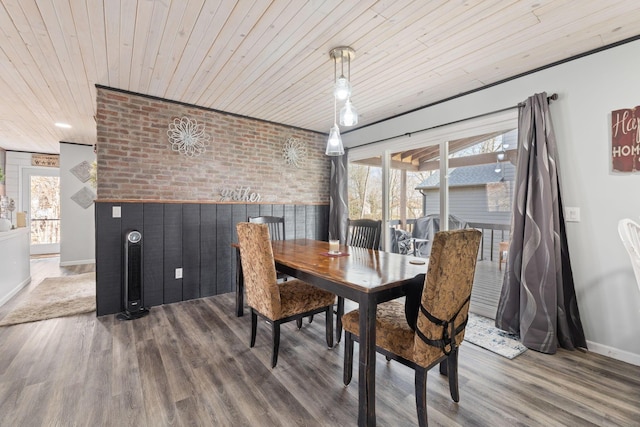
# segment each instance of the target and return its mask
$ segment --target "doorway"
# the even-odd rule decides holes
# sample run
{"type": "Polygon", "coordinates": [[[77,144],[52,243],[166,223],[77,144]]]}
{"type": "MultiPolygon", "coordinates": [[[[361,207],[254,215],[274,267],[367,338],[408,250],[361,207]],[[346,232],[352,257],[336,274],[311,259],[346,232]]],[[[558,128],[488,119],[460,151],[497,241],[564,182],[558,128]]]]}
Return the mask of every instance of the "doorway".
{"type": "Polygon", "coordinates": [[[60,190],[59,169],[49,168],[23,168],[22,173],[22,211],[27,212],[31,234],[31,240],[30,251],[31,255],[55,254],[60,252],[60,190]]]}

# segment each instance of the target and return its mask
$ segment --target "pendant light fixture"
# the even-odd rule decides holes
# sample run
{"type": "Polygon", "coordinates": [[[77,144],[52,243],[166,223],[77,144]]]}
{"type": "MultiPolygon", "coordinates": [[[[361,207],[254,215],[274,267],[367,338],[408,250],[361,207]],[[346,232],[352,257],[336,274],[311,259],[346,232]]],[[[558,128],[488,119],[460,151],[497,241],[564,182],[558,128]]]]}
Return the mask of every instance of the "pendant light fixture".
{"type": "Polygon", "coordinates": [[[334,124],[330,130],[329,137],[327,142],[326,155],[333,156],[344,155],[344,150],[337,121],[337,104],[338,100],[345,101],[344,106],[340,109],[339,122],[341,126],[355,126],[358,122],[358,115],[357,110],[353,105],[351,101],[352,89],[351,83],[350,66],[351,59],[355,56],[355,51],[349,47],[336,47],[330,51],[330,56],[334,62],[334,88],[333,92],[334,98],[334,124]],[[338,62],[340,65],[340,75],[338,75],[338,62]],[[345,64],[346,66],[346,76],[345,73],[345,64]]]}
{"type": "Polygon", "coordinates": [[[350,98],[347,98],[345,104],[340,111],[340,124],[344,126],[355,126],[358,122],[358,116],[357,111],[350,101],[350,98]]]}
{"type": "Polygon", "coordinates": [[[331,127],[327,143],[325,154],[328,156],[340,156],[344,154],[344,149],[342,141],[340,134],[339,128],[336,122],[336,109],[337,101],[334,96],[334,125],[331,127]]]}

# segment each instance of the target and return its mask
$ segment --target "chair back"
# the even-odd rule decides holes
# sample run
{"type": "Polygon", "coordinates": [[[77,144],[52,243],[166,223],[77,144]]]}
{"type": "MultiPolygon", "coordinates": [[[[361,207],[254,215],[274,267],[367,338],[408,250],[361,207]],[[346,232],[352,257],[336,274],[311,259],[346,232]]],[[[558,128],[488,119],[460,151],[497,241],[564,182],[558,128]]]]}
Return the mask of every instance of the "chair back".
{"type": "Polygon", "coordinates": [[[380,245],[381,230],[382,222],[381,220],[360,219],[354,220],[348,219],[348,226],[347,245],[357,247],[372,249],[378,249],[380,245]]]}
{"type": "Polygon", "coordinates": [[[280,318],[281,306],[280,294],[278,286],[271,242],[269,236],[268,224],[242,223],[236,224],[243,273],[248,305],[270,319],[280,318]]]}
{"type": "Polygon", "coordinates": [[[285,235],[285,230],[284,226],[285,222],[284,217],[270,216],[258,216],[254,217],[249,217],[248,222],[252,223],[263,224],[267,224],[271,240],[286,240],[285,235]]]}
{"type": "Polygon", "coordinates": [[[636,279],[637,284],[640,290],[640,225],[631,219],[620,219],[618,226],[618,231],[624,246],[629,255],[636,279]]]}
{"type": "Polygon", "coordinates": [[[435,318],[444,321],[452,321],[455,328],[461,329],[458,334],[454,334],[456,347],[461,343],[464,337],[464,326],[468,317],[469,303],[474,277],[478,252],[482,233],[475,229],[461,229],[435,233],[421,300],[421,306],[418,316],[414,341],[414,360],[422,366],[427,367],[433,360],[453,350],[449,344],[443,348],[428,344],[424,341],[423,337],[433,340],[442,340],[444,327],[429,319],[425,311],[435,318]]]}

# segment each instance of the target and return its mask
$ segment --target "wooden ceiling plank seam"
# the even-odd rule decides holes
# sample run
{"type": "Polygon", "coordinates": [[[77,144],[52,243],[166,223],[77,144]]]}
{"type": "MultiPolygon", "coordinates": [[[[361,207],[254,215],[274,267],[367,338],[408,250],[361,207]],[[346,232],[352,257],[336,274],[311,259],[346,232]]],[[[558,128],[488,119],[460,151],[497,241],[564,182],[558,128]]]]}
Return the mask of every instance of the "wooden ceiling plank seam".
{"type": "MultiPolygon", "coordinates": [[[[437,73],[441,63],[444,61],[442,56],[439,56],[436,60],[431,59],[431,48],[429,53],[430,53],[429,57],[416,57],[414,61],[408,64],[403,70],[401,77],[397,77],[396,70],[388,67],[372,68],[368,68],[370,74],[362,76],[365,80],[369,76],[373,76],[373,78],[387,80],[393,78],[397,81],[397,85],[402,87],[403,84],[411,80],[413,75],[424,74],[425,69],[432,70],[437,73]]],[[[398,93],[399,96],[404,95],[415,94],[416,90],[410,87],[407,91],[398,93]]],[[[532,25],[535,20],[533,17],[529,17],[528,22],[532,25]]],[[[527,25],[524,23],[518,23],[521,27],[527,25]]]]}
{"type": "MultiPolygon", "coordinates": [[[[51,21],[51,27],[47,26],[49,33],[58,34],[60,46],[58,49],[66,51],[68,62],[63,68],[69,90],[74,94],[74,106],[76,111],[80,111],[82,116],[91,115],[95,113],[91,96],[90,85],[87,75],[85,63],[79,44],[79,38],[69,2],[64,2],[55,4],[50,3],[50,7],[49,12],[43,11],[45,13],[53,13],[56,19],[51,21]],[[69,74],[73,75],[73,79],[68,78],[69,74]]],[[[70,116],[66,122],[72,121],[70,116]]],[[[41,4],[46,3],[42,0],[41,4]]],[[[55,37],[51,37],[52,41],[55,37]]]]}
{"type": "Polygon", "coordinates": [[[120,16],[120,2],[115,0],[108,3],[103,3],[103,11],[104,15],[106,48],[107,57],[108,81],[107,86],[118,88],[120,80],[119,60],[120,34],[119,22],[120,16]]]}
{"type": "Polygon", "coordinates": [[[91,107],[91,111],[95,114],[94,94],[98,76],[95,49],[92,43],[93,36],[85,37],[81,35],[91,35],[93,31],[89,20],[89,16],[86,4],[83,0],[70,0],[69,3],[71,16],[77,37],[78,48],[80,51],[80,57],[83,65],[84,77],[86,81],[86,89],[85,96],[89,97],[88,102],[91,107]]]}
{"type": "Polygon", "coordinates": [[[117,87],[127,90],[130,89],[129,82],[130,84],[133,61],[132,61],[135,32],[137,25],[137,2],[132,1],[122,0],[120,10],[120,16],[119,56],[119,83],[117,87]]]}
{"type": "MultiPolygon", "coordinates": [[[[367,35],[374,29],[378,31],[383,27],[390,31],[394,31],[394,36],[388,35],[384,38],[386,42],[396,36],[398,31],[404,31],[389,23],[386,21],[379,25],[377,22],[376,14],[369,14],[372,10],[369,8],[353,18],[350,22],[347,16],[341,18],[345,23],[345,28],[349,28],[351,36],[342,36],[346,39],[355,41],[349,44],[353,47],[357,47],[356,58],[353,64],[357,64],[358,70],[367,70],[366,60],[370,55],[368,56],[365,42],[367,35]],[[354,36],[353,31],[358,31],[361,33],[354,36]]],[[[306,93],[302,95],[304,99],[310,99],[309,97],[319,93],[308,85],[304,85],[307,87],[306,93]]],[[[357,82],[359,78],[354,69],[357,66],[353,65],[352,70],[353,80],[357,82]]],[[[273,85],[262,85],[268,89],[274,90],[278,87],[277,83],[273,85]]],[[[331,84],[327,84],[327,96],[331,95],[331,84]]],[[[333,80],[333,73],[330,73],[328,81],[333,80]]],[[[414,3],[422,7],[426,6],[422,3],[414,3]]],[[[277,114],[278,112],[270,111],[270,114],[277,114]]],[[[305,111],[299,107],[298,111],[305,111]]],[[[264,92],[261,97],[265,97],[264,92]]],[[[266,95],[268,99],[269,95],[266,95]]]]}
{"type": "MultiPolygon", "coordinates": [[[[0,51],[4,54],[4,60],[0,57],[0,66],[4,70],[0,75],[0,80],[5,81],[7,89],[3,91],[3,98],[10,114],[15,111],[15,106],[20,105],[20,101],[25,102],[30,102],[33,106],[30,114],[40,114],[45,118],[48,113],[43,104],[47,104],[59,107],[52,92],[46,84],[45,80],[28,49],[20,51],[20,43],[8,43],[0,47],[0,51]],[[42,104],[34,101],[39,100],[42,104]]],[[[0,10],[0,34],[4,34],[6,38],[22,39],[17,29],[13,23],[11,17],[3,6],[0,10]],[[13,35],[8,37],[9,30],[13,35]]]]}
{"type": "Polygon", "coordinates": [[[163,2],[143,2],[137,2],[136,15],[136,19],[131,52],[131,64],[130,75],[126,86],[129,91],[132,88],[138,88],[142,86],[141,82],[142,76],[147,74],[146,55],[147,49],[151,50],[150,41],[158,28],[156,22],[152,19],[157,16],[156,11],[159,9],[168,9],[163,2]]]}
{"type": "Polygon", "coordinates": [[[483,1],[476,3],[460,12],[456,6],[450,2],[447,5],[447,12],[441,16],[436,22],[432,22],[427,31],[416,39],[429,47],[444,43],[461,44],[473,39],[477,34],[494,29],[518,16],[531,14],[530,9],[520,1],[514,0],[508,1],[494,0],[490,2],[483,1]],[[463,27],[466,31],[459,31],[463,27]]]}
{"type": "MultiPolygon", "coordinates": [[[[47,91],[38,93],[37,98],[42,101],[46,101],[48,105],[57,107],[55,111],[70,111],[71,104],[68,99],[62,85],[58,84],[64,77],[63,72],[57,59],[53,57],[54,49],[46,31],[45,25],[38,9],[34,9],[34,4],[29,2],[17,4],[6,2],[5,6],[9,5],[12,10],[7,10],[13,22],[18,33],[18,39],[23,41],[26,52],[22,50],[22,55],[18,50],[14,51],[23,59],[21,61],[32,77],[30,86],[34,88],[39,86],[40,81],[47,86],[47,91]],[[55,75],[55,81],[48,84],[46,75],[55,75]],[[36,69],[29,67],[29,58],[33,59],[36,69]]],[[[17,44],[16,49],[21,48],[17,44]]]]}
{"type": "MultiPolygon", "coordinates": [[[[359,66],[366,70],[369,69],[366,63],[363,64],[358,61],[358,66],[359,66]]],[[[408,54],[413,50],[409,47],[407,48],[406,49],[408,54]]],[[[377,75],[381,74],[372,70],[373,75],[379,76],[377,75]]],[[[400,57],[404,57],[401,52],[399,55],[394,54],[394,57],[398,56],[400,57]]],[[[308,94],[303,94],[304,98],[306,99],[308,98],[308,94]]],[[[358,96],[354,96],[354,103],[356,103],[357,97],[358,96]]],[[[382,67],[385,70],[389,68],[386,65],[382,67]]],[[[357,78],[352,79],[357,82],[357,78]]],[[[299,109],[298,111],[303,111],[303,109],[299,109]]],[[[407,44],[405,43],[402,45],[404,46],[407,44]]],[[[413,16],[416,13],[412,13],[413,16]]],[[[366,59],[366,56],[362,57],[366,59]]],[[[355,82],[353,86],[356,86],[355,82]]],[[[272,110],[271,113],[275,113],[272,110]]],[[[354,25],[350,25],[350,27],[352,26],[354,25]]],[[[393,38],[389,38],[387,39],[391,39],[393,38]]],[[[352,71],[352,75],[354,74],[352,71]]],[[[393,76],[389,77],[392,78],[393,76]]],[[[353,72],[353,67],[352,70],[353,72]]]]}
{"type": "MultiPolygon", "coordinates": [[[[98,7],[90,0],[84,0],[84,4],[85,9],[90,30],[90,38],[83,38],[84,43],[89,42],[93,53],[96,74],[94,83],[109,85],[108,64],[106,33],[104,11],[103,7],[98,7]]],[[[83,0],[77,0],[82,2],[83,0]]]]}
{"type": "MultiPolygon", "coordinates": [[[[187,86],[183,95],[185,99],[189,99],[195,103],[202,95],[202,87],[211,87],[218,74],[223,70],[234,67],[234,58],[245,43],[250,45],[253,38],[250,33],[255,26],[252,16],[263,16],[270,6],[270,2],[252,2],[246,0],[251,6],[246,10],[239,3],[236,8],[243,11],[243,13],[233,13],[218,35],[216,41],[221,48],[225,55],[217,56],[213,45],[209,47],[193,78],[187,86]]],[[[231,82],[219,79],[218,89],[230,86],[231,82]]],[[[223,110],[223,106],[216,104],[216,108],[223,110]]]]}
{"type": "Polygon", "coordinates": [[[208,45],[203,45],[199,47],[198,59],[192,63],[192,71],[188,79],[184,79],[181,86],[179,97],[195,104],[195,98],[189,97],[196,91],[203,92],[199,81],[207,79],[209,75],[214,74],[220,70],[212,70],[211,66],[217,66],[221,69],[225,68],[238,47],[245,41],[242,35],[247,33],[247,25],[253,25],[249,18],[255,15],[255,9],[261,10],[269,5],[265,1],[251,2],[247,0],[239,0],[231,11],[225,22],[219,29],[212,43],[208,45]]]}
{"type": "MultiPolygon", "coordinates": [[[[282,62],[281,57],[274,61],[272,57],[278,54],[272,50],[273,46],[283,39],[288,43],[294,42],[295,38],[289,36],[291,32],[291,23],[297,20],[307,22],[313,11],[311,7],[312,3],[306,3],[306,8],[285,7],[284,10],[270,8],[262,19],[261,27],[255,30],[261,33],[256,37],[252,37],[258,41],[251,44],[250,48],[245,51],[239,49],[229,63],[234,65],[227,70],[221,69],[216,75],[210,77],[230,84],[222,86],[214,85],[207,86],[207,90],[200,95],[198,102],[206,102],[224,109],[228,108],[232,109],[231,104],[235,101],[245,105],[253,100],[245,96],[246,89],[239,93],[235,90],[229,90],[236,82],[250,82],[252,74],[273,64],[282,62]],[[299,13],[307,12],[302,17],[299,13]],[[228,71],[235,71],[231,75],[228,71]]],[[[237,86],[244,87],[245,83],[241,83],[237,86]]],[[[247,43],[243,43],[242,47],[246,47],[247,43]]],[[[255,99],[252,94],[251,98],[255,99]]]]}
{"type": "Polygon", "coordinates": [[[194,69],[194,63],[201,63],[195,57],[201,54],[202,49],[201,46],[205,46],[209,49],[216,44],[217,39],[221,30],[230,18],[237,2],[222,2],[218,4],[214,2],[205,2],[203,8],[200,12],[189,35],[187,42],[176,65],[174,72],[162,96],[168,99],[180,99],[179,94],[190,81],[191,79],[187,76],[191,74],[194,69]],[[187,78],[189,82],[184,82],[187,78]]]}
{"type": "Polygon", "coordinates": [[[151,50],[155,56],[151,70],[151,77],[145,93],[156,96],[164,96],[165,93],[162,88],[168,87],[168,83],[169,77],[173,76],[180,60],[182,55],[177,55],[173,52],[184,52],[190,36],[184,29],[193,28],[199,16],[202,12],[205,0],[189,0],[189,2],[171,2],[166,21],[163,27],[162,36],[154,52],[151,50]],[[172,19],[167,19],[172,16],[180,16],[180,20],[172,19]],[[184,6],[181,10],[177,9],[180,5],[184,6]]]}
{"type": "MultiPolygon", "coordinates": [[[[262,75],[250,77],[252,84],[244,87],[244,92],[251,93],[253,97],[271,102],[278,107],[282,107],[286,102],[286,98],[294,95],[293,91],[300,87],[299,81],[314,82],[310,84],[304,84],[302,90],[307,91],[319,83],[315,82],[326,82],[326,92],[330,97],[333,78],[333,67],[329,55],[330,49],[340,44],[350,44],[348,43],[333,43],[329,40],[336,37],[332,19],[326,18],[310,22],[306,22],[304,26],[298,26],[295,31],[290,37],[296,40],[296,45],[291,48],[281,45],[277,50],[278,59],[283,62],[270,66],[262,75]],[[303,76],[291,85],[291,78],[281,71],[288,69],[296,69],[296,75],[303,76]],[[303,54],[293,56],[289,54],[290,50],[305,52],[303,54]],[[285,84],[288,91],[277,90],[285,84]],[[297,36],[300,31],[307,33],[297,36]],[[308,30],[313,27],[313,32],[308,30]],[[325,47],[321,49],[316,46],[325,47]]],[[[368,3],[362,2],[354,2],[351,9],[336,8],[328,16],[339,14],[345,27],[353,27],[355,21],[369,10],[368,3]]],[[[270,113],[277,117],[278,111],[269,109],[270,113]]],[[[315,95],[325,91],[312,90],[315,95]]]]}
{"type": "MultiPolygon", "coordinates": [[[[282,70],[295,70],[296,75],[306,75],[308,68],[303,68],[302,64],[307,65],[312,71],[317,64],[313,59],[313,50],[304,49],[300,50],[299,46],[305,46],[309,36],[304,34],[306,29],[307,34],[317,30],[319,25],[324,21],[324,14],[318,13],[319,9],[328,7],[326,3],[309,3],[307,8],[295,10],[296,16],[303,12],[304,19],[300,19],[300,24],[283,27],[287,31],[279,31],[277,40],[285,40],[280,42],[274,42],[253,61],[258,62],[260,66],[255,65],[246,69],[243,75],[244,80],[251,83],[244,84],[242,88],[236,95],[237,97],[228,104],[229,109],[234,110],[237,104],[241,106],[245,97],[252,99],[260,99],[264,102],[269,102],[270,98],[264,96],[259,87],[264,86],[281,85],[280,80],[275,79],[264,85],[264,81],[269,81],[267,76],[280,76],[286,73],[288,78],[284,83],[289,90],[296,83],[291,83],[291,76],[282,70]],[[305,53],[291,56],[290,51],[300,51],[305,53]]],[[[209,90],[205,95],[207,102],[214,104],[219,96],[215,91],[209,90]]],[[[248,114],[253,114],[250,109],[248,114]]],[[[330,5],[336,2],[329,2],[330,5]]]]}
{"type": "MultiPolygon", "coordinates": [[[[526,52],[540,48],[544,49],[550,45],[556,46],[565,42],[565,35],[570,34],[576,35],[576,29],[587,28],[596,23],[593,21],[603,19],[608,20],[615,17],[619,12],[612,7],[608,7],[605,3],[598,12],[587,12],[588,8],[580,8],[581,16],[570,15],[571,19],[556,16],[545,19],[537,25],[536,31],[540,33],[537,37],[532,37],[528,31],[515,31],[508,39],[510,48],[506,49],[499,45],[499,40],[474,49],[471,55],[465,55],[465,63],[456,63],[456,58],[450,60],[447,64],[458,67],[466,67],[476,65],[479,58],[490,54],[494,62],[499,62],[509,57],[513,56],[513,52],[521,51],[526,52]]],[[[554,62],[562,58],[557,55],[554,62]]],[[[527,70],[519,70],[523,72],[527,70]]]]}

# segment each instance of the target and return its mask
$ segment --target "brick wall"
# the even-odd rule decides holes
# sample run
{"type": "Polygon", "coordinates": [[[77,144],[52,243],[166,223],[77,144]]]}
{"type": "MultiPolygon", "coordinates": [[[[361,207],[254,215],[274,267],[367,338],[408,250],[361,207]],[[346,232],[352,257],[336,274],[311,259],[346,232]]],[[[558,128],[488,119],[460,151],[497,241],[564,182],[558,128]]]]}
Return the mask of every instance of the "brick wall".
{"type": "Polygon", "coordinates": [[[98,199],[141,200],[221,201],[221,190],[246,188],[262,197],[261,202],[295,204],[318,203],[329,204],[329,190],[330,160],[324,155],[325,139],[323,135],[284,126],[106,88],[97,87],[97,120],[98,199]],[[197,120],[211,137],[207,151],[198,157],[189,157],[172,150],[167,135],[168,126],[173,120],[184,116],[197,120]],[[306,142],[308,158],[301,169],[286,165],[283,158],[283,145],[290,136],[306,142]]]}

